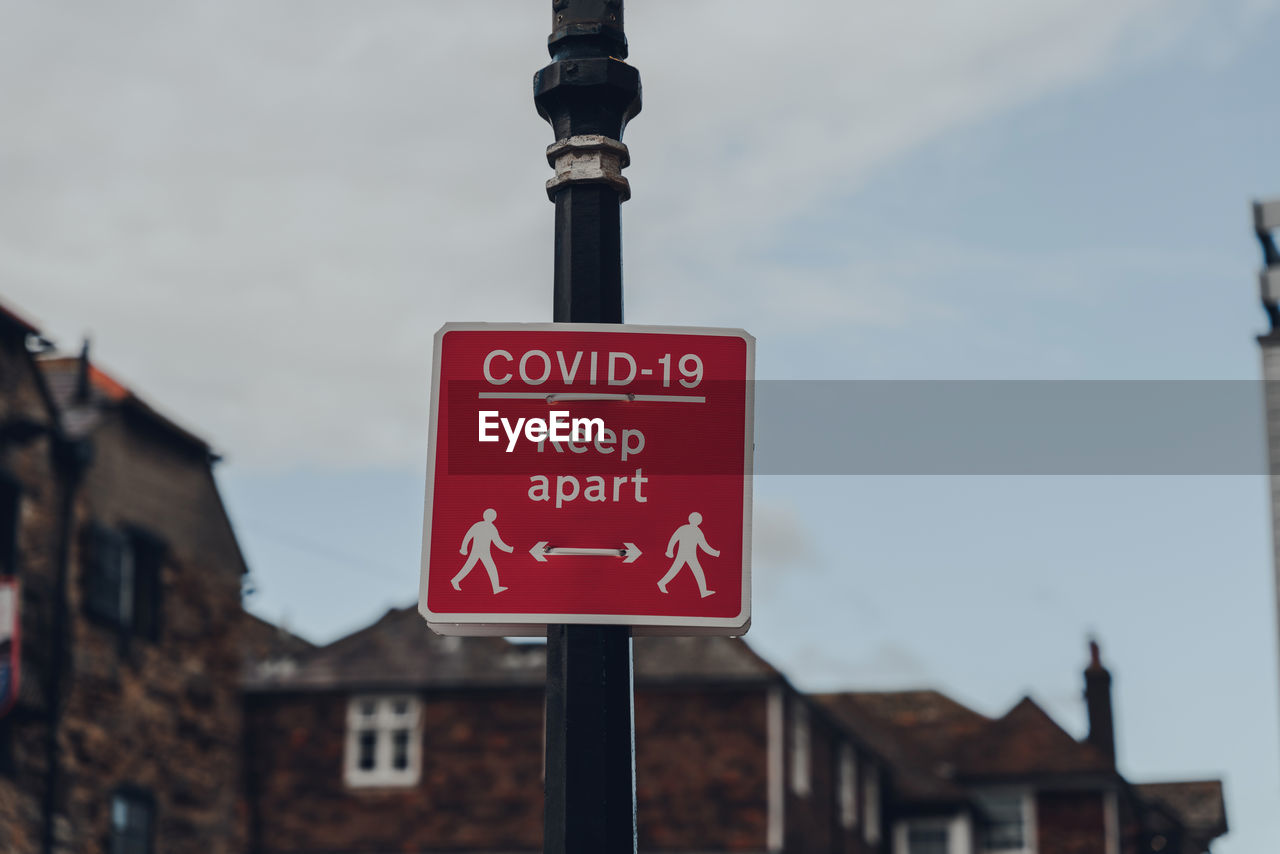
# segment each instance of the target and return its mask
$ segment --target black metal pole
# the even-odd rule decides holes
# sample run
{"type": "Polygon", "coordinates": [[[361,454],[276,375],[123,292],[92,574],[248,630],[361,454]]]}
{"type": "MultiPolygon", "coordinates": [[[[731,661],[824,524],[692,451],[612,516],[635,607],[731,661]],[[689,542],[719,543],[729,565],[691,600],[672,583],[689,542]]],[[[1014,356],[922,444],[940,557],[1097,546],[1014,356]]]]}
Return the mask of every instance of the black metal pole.
{"type": "MultiPolygon", "coordinates": [[[[546,152],[556,174],[546,188],[556,206],[553,317],[556,322],[623,322],[620,206],[631,194],[621,170],[629,163],[626,148],[620,141],[626,124],[641,108],[639,73],[623,61],[627,55],[622,0],[553,0],[553,30],[547,45],[553,62],[534,76],[534,95],[539,114],[554,127],[556,142],[546,152]]],[[[632,652],[630,627],[620,626],[548,625],[546,691],[547,715],[544,854],[618,854],[636,851],[632,652]]]]}
{"type": "Polygon", "coordinates": [[[69,612],[68,589],[72,548],[75,532],[75,508],[77,494],[93,455],[93,448],[87,439],[68,439],[60,429],[55,429],[51,437],[51,450],[58,491],[58,506],[54,602],[49,659],[49,675],[47,693],[45,747],[46,777],[42,805],[41,851],[45,854],[53,854],[56,848],[56,820],[62,793],[62,770],[58,739],[63,713],[63,679],[69,668],[69,612]]]}

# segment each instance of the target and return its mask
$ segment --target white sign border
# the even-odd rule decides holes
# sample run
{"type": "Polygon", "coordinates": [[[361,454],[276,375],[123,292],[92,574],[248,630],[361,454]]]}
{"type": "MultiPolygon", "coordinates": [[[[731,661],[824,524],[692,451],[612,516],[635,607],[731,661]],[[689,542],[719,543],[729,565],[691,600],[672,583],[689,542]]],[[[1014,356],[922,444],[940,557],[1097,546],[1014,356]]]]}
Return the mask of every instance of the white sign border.
{"type": "Polygon", "coordinates": [[[756,338],[740,328],[592,323],[517,323],[447,322],[434,335],[428,454],[419,594],[419,611],[435,633],[448,636],[545,636],[548,625],[558,624],[631,626],[634,635],[694,636],[698,635],[743,636],[751,625],[751,534],[753,477],[755,348],[756,338]],[[600,332],[632,334],[690,335],[740,338],[746,345],[745,406],[742,569],[742,611],[732,618],[579,614],[464,614],[433,612],[426,607],[436,455],[442,345],[444,337],[452,331],[521,332],[600,332]]]}

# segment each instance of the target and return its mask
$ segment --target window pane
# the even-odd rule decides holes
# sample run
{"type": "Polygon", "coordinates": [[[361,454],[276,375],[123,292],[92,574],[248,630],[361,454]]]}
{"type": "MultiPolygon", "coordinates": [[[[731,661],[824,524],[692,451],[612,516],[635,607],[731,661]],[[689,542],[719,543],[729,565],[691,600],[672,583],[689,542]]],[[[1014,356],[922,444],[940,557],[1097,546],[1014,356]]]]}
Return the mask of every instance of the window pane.
{"type": "Polygon", "coordinates": [[[879,779],[875,768],[863,766],[866,768],[864,780],[863,795],[864,823],[864,838],[871,844],[878,844],[881,836],[880,820],[881,814],[879,779]]]}
{"type": "Polygon", "coordinates": [[[407,730],[396,730],[393,734],[393,748],[392,767],[396,770],[403,771],[409,767],[409,748],[410,732],[407,730]]]}
{"type": "Polygon", "coordinates": [[[110,850],[111,854],[150,854],[150,843],[152,832],[152,809],[148,801],[139,795],[127,794],[118,794],[113,797],[111,807],[112,828],[110,850]]]}
{"type": "Polygon", "coordinates": [[[86,574],[85,607],[93,615],[116,624],[121,622],[120,604],[121,600],[121,570],[123,542],[123,536],[118,530],[95,524],[91,528],[91,546],[86,574]]]}
{"type": "Polygon", "coordinates": [[[792,738],[791,748],[792,752],[792,788],[798,795],[807,795],[810,791],[810,724],[807,705],[796,700],[793,705],[792,738]]]}
{"type": "Polygon", "coordinates": [[[358,734],[359,742],[358,767],[364,771],[374,770],[376,763],[376,754],[377,732],[370,730],[363,730],[358,734]]]}
{"type": "Polygon", "coordinates": [[[1019,794],[1007,795],[980,795],[979,800],[988,817],[984,830],[986,850],[993,851],[1022,850],[1025,846],[1025,834],[1023,810],[1023,796],[1019,794]]]}
{"type": "Polygon", "coordinates": [[[853,827],[857,822],[856,799],[856,760],[853,749],[847,744],[843,744],[840,752],[838,793],[841,824],[847,828],[853,827]]]}
{"type": "Polygon", "coordinates": [[[944,827],[929,827],[911,826],[908,831],[908,854],[948,854],[948,830],[944,827]]]}
{"type": "Polygon", "coordinates": [[[137,634],[149,640],[158,640],[160,632],[160,610],[162,595],[161,573],[164,555],[164,547],[161,541],[144,531],[133,529],[128,536],[129,547],[128,552],[131,557],[133,589],[132,593],[133,621],[137,634]]]}
{"type": "Polygon", "coordinates": [[[139,802],[130,804],[128,830],[133,838],[144,843],[148,833],[150,822],[150,809],[146,804],[139,802]]]}
{"type": "Polygon", "coordinates": [[[344,758],[344,782],[350,786],[411,786],[417,782],[421,743],[418,728],[421,704],[419,698],[408,694],[358,695],[351,697],[348,703],[347,724],[344,758]]]}
{"type": "Polygon", "coordinates": [[[120,553],[120,576],[118,613],[120,625],[127,627],[133,626],[134,612],[135,580],[135,568],[134,553],[131,545],[126,538],[120,553]]]}
{"type": "Polygon", "coordinates": [[[1011,850],[1021,850],[1024,846],[1024,840],[1022,827],[1020,823],[993,823],[987,826],[986,845],[988,850],[998,851],[1011,850]]]}

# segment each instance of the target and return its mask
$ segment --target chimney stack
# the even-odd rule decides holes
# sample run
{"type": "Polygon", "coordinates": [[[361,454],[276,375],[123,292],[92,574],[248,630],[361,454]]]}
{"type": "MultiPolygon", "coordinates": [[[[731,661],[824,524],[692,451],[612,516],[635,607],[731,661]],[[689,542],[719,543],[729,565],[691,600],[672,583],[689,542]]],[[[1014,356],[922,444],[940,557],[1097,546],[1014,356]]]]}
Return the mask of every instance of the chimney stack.
{"type": "Polygon", "coordinates": [[[1085,699],[1090,729],[1084,742],[1094,745],[1115,763],[1115,750],[1114,727],[1111,694],[1111,675],[1101,662],[1099,644],[1091,638],[1089,644],[1091,660],[1084,673],[1085,683],[1085,699]]]}
{"type": "Polygon", "coordinates": [[[74,402],[81,405],[86,404],[90,401],[91,384],[90,341],[86,336],[83,340],[82,348],[79,359],[77,378],[74,398],[74,402]]]}

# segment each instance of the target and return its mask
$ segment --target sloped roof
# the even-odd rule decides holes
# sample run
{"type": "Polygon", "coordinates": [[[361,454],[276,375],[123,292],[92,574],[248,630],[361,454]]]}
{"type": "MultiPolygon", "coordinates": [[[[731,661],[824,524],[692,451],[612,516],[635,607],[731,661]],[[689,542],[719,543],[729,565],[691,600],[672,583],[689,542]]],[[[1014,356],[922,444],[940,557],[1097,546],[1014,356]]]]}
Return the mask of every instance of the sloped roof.
{"type": "Polygon", "coordinates": [[[952,748],[958,773],[967,776],[1016,777],[1020,776],[1115,773],[1112,760],[1092,744],[1077,741],[1064,730],[1033,700],[1027,696],[1003,717],[988,724],[968,738],[958,742],[952,748]]]}
{"type": "Polygon", "coordinates": [[[502,638],[443,638],[432,632],[414,608],[391,609],[375,623],[316,650],[296,657],[297,668],[291,673],[257,673],[246,680],[246,688],[259,691],[280,690],[297,691],[347,689],[363,690],[503,684],[520,685],[541,683],[545,670],[545,656],[542,648],[510,644],[502,638]]]}
{"type": "Polygon", "coordinates": [[[240,628],[242,648],[247,659],[255,661],[269,660],[286,657],[298,657],[317,648],[314,644],[292,633],[282,626],[276,625],[245,610],[240,628]]]}
{"type": "MultiPolygon", "coordinates": [[[[279,668],[254,669],[244,678],[247,691],[379,690],[424,687],[464,687],[541,686],[545,679],[545,646],[535,643],[513,643],[499,637],[444,638],[433,633],[414,607],[392,609],[373,624],[321,648],[295,656],[296,666],[287,672],[279,668]]],[[[636,681],[669,684],[683,681],[749,683],[781,679],[777,671],[740,640],[720,637],[679,638],[673,637],[643,637],[634,639],[636,681]]]]}
{"type": "Polygon", "coordinates": [[[201,453],[210,453],[208,443],[157,411],[115,378],[91,363],[89,367],[87,397],[82,399],[79,393],[82,358],[70,356],[41,357],[38,362],[54,402],[61,414],[64,431],[73,438],[89,435],[101,422],[106,412],[116,409],[124,409],[142,416],[159,427],[167,434],[201,453]]]}
{"type": "Polygon", "coordinates": [[[923,689],[885,692],[858,692],[852,695],[860,707],[886,725],[908,737],[917,748],[937,761],[950,760],[955,744],[974,735],[991,723],[990,719],[936,690],[923,689]]]}
{"type": "MultiPolygon", "coordinates": [[[[966,802],[967,797],[963,789],[950,779],[949,769],[907,733],[891,725],[880,716],[881,704],[886,698],[885,694],[847,693],[812,694],[814,700],[829,711],[839,723],[868,745],[889,764],[894,774],[895,791],[906,802],[922,806],[953,805],[966,802]]],[[[910,692],[934,694],[947,700],[935,692],[910,692]]]]}
{"type": "Polygon", "coordinates": [[[44,405],[44,411],[38,415],[43,419],[48,419],[54,425],[60,425],[59,413],[42,372],[37,368],[34,354],[28,346],[31,337],[35,337],[42,345],[49,344],[37,327],[7,305],[0,303],[0,333],[7,341],[24,355],[31,372],[31,378],[44,405]]]}
{"type": "Polygon", "coordinates": [[[11,329],[23,335],[40,333],[38,328],[5,305],[0,304],[0,329],[11,329]]]}
{"type": "Polygon", "coordinates": [[[647,636],[634,639],[635,668],[637,681],[671,682],[683,681],[766,682],[781,679],[781,673],[753,650],[746,642],[739,638],[705,636],[701,637],[684,637],[647,636]]]}
{"type": "Polygon", "coordinates": [[[1218,780],[1187,781],[1137,784],[1133,787],[1142,799],[1155,803],[1172,812],[1189,832],[1205,844],[1228,831],[1222,783],[1218,780]]]}
{"type": "Polygon", "coordinates": [[[1078,742],[1062,729],[1031,698],[1025,698],[999,719],[991,719],[932,689],[894,692],[857,692],[821,695],[816,697],[857,732],[867,733],[898,773],[906,800],[924,802],[944,799],[959,791],[956,782],[1053,775],[1115,774],[1109,758],[1090,744],[1078,742]]]}

